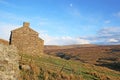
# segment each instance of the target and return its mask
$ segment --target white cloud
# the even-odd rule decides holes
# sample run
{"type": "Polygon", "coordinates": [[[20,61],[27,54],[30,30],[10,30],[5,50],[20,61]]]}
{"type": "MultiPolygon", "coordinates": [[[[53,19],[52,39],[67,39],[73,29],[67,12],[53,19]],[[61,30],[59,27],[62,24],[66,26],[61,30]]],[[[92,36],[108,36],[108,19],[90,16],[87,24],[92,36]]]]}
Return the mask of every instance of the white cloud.
{"type": "Polygon", "coordinates": [[[114,43],[119,42],[119,40],[112,38],[110,39],[106,42],[114,43]]]}
{"type": "Polygon", "coordinates": [[[120,27],[107,27],[102,29],[98,32],[100,36],[109,37],[111,37],[120,36],[120,27]]]}
{"type": "Polygon", "coordinates": [[[6,23],[0,22],[1,27],[0,28],[0,38],[7,40],[9,40],[11,30],[15,29],[15,27],[16,29],[18,25],[14,25],[6,23]]]}
{"type": "MultiPolygon", "coordinates": [[[[120,42],[120,27],[119,26],[117,27],[106,27],[102,29],[99,31],[97,37],[96,35],[96,40],[98,40],[99,40],[101,44],[119,44],[120,42]]],[[[97,41],[97,42],[98,42],[99,41],[97,41]]]]}
{"type": "Polygon", "coordinates": [[[116,44],[120,44],[120,27],[119,26],[117,27],[106,27],[98,31],[98,34],[93,36],[89,36],[84,38],[82,38],[90,41],[90,43],[97,44],[103,44],[107,45],[111,44],[109,45],[116,44]]]}
{"type": "Polygon", "coordinates": [[[88,40],[83,39],[79,38],[76,38],[68,36],[56,37],[50,36],[47,34],[41,34],[40,36],[43,40],[44,38],[45,44],[46,45],[64,45],[77,44],[90,44],[90,41],[88,40]]]}
{"type": "MultiPolygon", "coordinates": [[[[79,37],[64,36],[59,37],[55,36],[56,37],[48,35],[46,31],[38,30],[39,33],[41,33],[40,36],[43,40],[44,38],[45,44],[46,45],[63,45],[78,44],[86,44],[95,43],[99,43],[99,41],[102,45],[103,43],[106,44],[112,43],[115,44],[119,44],[120,42],[120,27],[108,27],[104,28],[99,31],[99,35],[91,37],[90,36],[85,38],[83,37],[77,38],[79,37]]],[[[16,28],[20,27],[22,25],[15,25],[6,23],[0,22],[1,27],[0,28],[0,38],[4,39],[9,40],[10,35],[10,31],[15,29],[16,28]]]]}

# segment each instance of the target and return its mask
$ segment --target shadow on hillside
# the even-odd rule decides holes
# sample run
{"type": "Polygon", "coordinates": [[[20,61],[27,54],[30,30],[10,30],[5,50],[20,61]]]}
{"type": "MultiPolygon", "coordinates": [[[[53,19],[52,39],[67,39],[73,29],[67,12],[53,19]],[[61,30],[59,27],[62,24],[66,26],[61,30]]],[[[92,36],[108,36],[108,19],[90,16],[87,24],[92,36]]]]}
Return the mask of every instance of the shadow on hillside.
{"type": "Polygon", "coordinates": [[[57,54],[56,52],[56,56],[62,58],[66,60],[68,60],[72,57],[70,55],[66,55],[66,54],[62,52],[58,52],[57,54]]]}
{"type": "Polygon", "coordinates": [[[115,62],[111,63],[107,63],[97,64],[95,65],[105,67],[118,71],[120,71],[120,62],[115,62]]]}

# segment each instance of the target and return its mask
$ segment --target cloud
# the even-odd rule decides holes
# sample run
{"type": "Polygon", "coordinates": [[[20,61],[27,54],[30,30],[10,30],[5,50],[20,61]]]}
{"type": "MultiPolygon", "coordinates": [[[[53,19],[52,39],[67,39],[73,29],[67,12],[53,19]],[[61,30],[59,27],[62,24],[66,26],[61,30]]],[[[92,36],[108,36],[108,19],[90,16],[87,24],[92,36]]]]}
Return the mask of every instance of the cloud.
{"type": "MultiPolygon", "coordinates": [[[[63,45],[78,44],[96,44],[94,43],[101,44],[120,44],[120,27],[106,27],[98,31],[98,34],[95,36],[78,37],[64,36],[60,36],[62,37],[48,35],[46,31],[38,30],[39,33],[41,33],[40,36],[43,40],[44,38],[45,44],[46,45],[63,45]]],[[[0,28],[0,33],[1,31],[0,36],[0,38],[4,39],[9,40],[10,32],[10,31],[15,29],[16,28],[20,27],[22,25],[12,25],[14,24],[0,22],[1,27],[0,28]]]]}
{"type": "Polygon", "coordinates": [[[45,44],[46,45],[64,45],[77,44],[90,44],[89,40],[81,39],[83,38],[76,38],[68,36],[56,37],[50,36],[47,34],[41,34],[40,38],[41,36],[43,40],[44,38],[45,44]]]}
{"type": "Polygon", "coordinates": [[[119,40],[112,38],[107,41],[111,43],[115,43],[119,42],[119,40]]]}
{"type": "Polygon", "coordinates": [[[120,44],[120,27],[119,26],[117,27],[106,27],[99,30],[96,35],[92,36],[88,36],[81,38],[87,40],[92,44],[97,44],[110,45],[120,44]]]}
{"type": "Polygon", "coordinates": [[[107,27],[102,29],[97,33],[102,37],[108,37],[106,38],[111,37],[119,37],[120,35],[120,27],[107,27]]]}
{"type": "Polygon", "coordinates": [[[100,30],[99,30],[97,35],[92,37],[91,37],[86,38],[92,42],[90,43],[104,44],[120,44],[120,27],[106,27],[104,28],[100,30]]]}
{"type": "MultiPolygon", "coordinates": [[[[31,23],[33,19],[33,21],[36,21],[32,18],[30,19],[25,17],[23,16],[19,16],[12,13],[11,13],[4,11],[0,11],[1,15],[0,13],[0,17],[2,21],[0,21],[0,27],[1,25],[0,30],[0,38],[2,38],[8,40],[9,40],[10,32],[12,30],[16,28],[22,26],[20,25],[16,25],[20,22],[27,21],[30,21],[31,19],[31,23]]],[[[1,0],[0,2],[1,4],[1,0]]]]}
{"type": "Polygon", "coordinates": [[[6,23],[0,22],[1,27],[0,28],[0,38],[7,40],[9,40],[9,38],[11,30],[16,29],[14,28],[19,28],[17,26],[19,25],[15,25],[6,23]]]}
{"type": "Polygon", "coordinates": [[[119,17],[120,17],[120,11],[116,13],[115,12],[114,16],[119,17]]]}
{"type": "MultiPolygon", "coordinates": [[[[84,39],[80,38],[76,38],[68,36],[57,37],[51,36],[45,33],[47,32],[45,31],[40,30],[39,33],[41,33],[40,36],[43,40],[44,38],[45,44],[46,45],[63,45],[78,44],[89,44],[90,43],[89,40],[84,39]]],[[[12,25],[14,24],[0,22],[1,28],[0,26],[0,30],[1,34],[0,32],[0,38],[7,40],[9,40],[11,30],[13,30],[21,26],[22,25],[12,25]]]]}

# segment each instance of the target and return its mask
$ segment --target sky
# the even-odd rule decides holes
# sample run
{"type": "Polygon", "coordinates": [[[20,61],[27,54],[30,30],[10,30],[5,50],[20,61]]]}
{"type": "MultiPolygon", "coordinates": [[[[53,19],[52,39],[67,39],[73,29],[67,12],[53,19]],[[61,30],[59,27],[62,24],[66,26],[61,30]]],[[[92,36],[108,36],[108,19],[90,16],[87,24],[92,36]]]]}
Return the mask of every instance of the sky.
{"type": "Polygon", "coordinates": [[[120,44],[120,0],[0,0],[0,38],[7,40],[9,40],[10,32],[10,31],[20,27],[23,25],[23,22],[28,22],[30,23],[30,27],[35,30],[39,33],[39,37],[43,39],[45,41],[45,45],[62,45],[81,44],[98,44],[103,45],[120,44]]]}

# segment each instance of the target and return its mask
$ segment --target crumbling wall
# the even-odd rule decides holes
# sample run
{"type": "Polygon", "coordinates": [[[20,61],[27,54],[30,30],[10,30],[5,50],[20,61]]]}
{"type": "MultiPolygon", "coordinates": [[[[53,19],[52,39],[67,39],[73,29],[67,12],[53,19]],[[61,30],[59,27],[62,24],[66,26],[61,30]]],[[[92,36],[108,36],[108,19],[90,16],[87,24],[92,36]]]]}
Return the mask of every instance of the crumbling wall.
{"type": "Polygon", "coordinates": [[[19,54],[18,56],[17,51],[15,47],[13,46],[7,46],[0,44],[0,80],[18,80],[19,78],[19,74],[20,76],[19,71],[19,54]]]}

